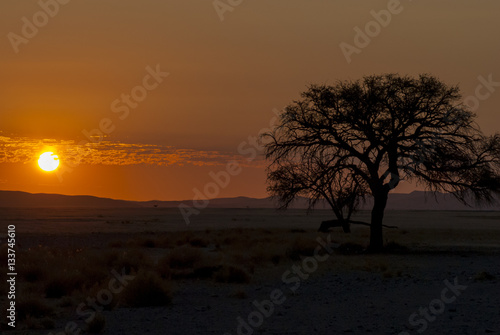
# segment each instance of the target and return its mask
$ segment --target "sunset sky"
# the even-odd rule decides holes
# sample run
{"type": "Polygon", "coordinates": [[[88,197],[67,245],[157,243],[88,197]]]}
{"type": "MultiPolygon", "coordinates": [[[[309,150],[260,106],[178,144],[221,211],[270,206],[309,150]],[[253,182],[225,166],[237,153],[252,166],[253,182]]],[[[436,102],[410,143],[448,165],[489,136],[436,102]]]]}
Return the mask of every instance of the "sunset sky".
{"type": "MultiPolygon", "coordinates": [[[[309,83],[334,84],[337,80],[358,79],[365,75],[393,72],[412,75],[429,72],[447,83],[460,85],[464,98],[478,102],[478,122],[484,132],[490,134],[500,130],[500,42],[500,0],[416,0],[362,1],[276,0],[272,1],[202,0],[61,0],[21,1],[7,0],[0,3],[0,190],[15,190],[39,193],[84,194],[131,200],[180,200],[193,198],[196,189],[201,190],[220,172],[232,168],[229,182],[214,196],[219,197],[245,196],[266,197],[266,165],[261,150],[256,149],[254,138],[274,121],[275,112],[299,97],[309,83]],[[37,165],[38,155],[50,150],[59,156],[61,165],[56,172],[44,172],[37,165]],[[355,46],[356,26],[363,31],[368,27],[380,27],[362,46],[355,46]],[[358,48],[346,59],[341,44],[358,48]],[[375,17],[382,9],[391,16],[378,16],[382,23],[375,23],[375,17]],[[226,166],[231,161],[237,162],[238,168],[226,166]]],[[[403,184],[396,192],[410,192],[414,187],[403,184]]]]}

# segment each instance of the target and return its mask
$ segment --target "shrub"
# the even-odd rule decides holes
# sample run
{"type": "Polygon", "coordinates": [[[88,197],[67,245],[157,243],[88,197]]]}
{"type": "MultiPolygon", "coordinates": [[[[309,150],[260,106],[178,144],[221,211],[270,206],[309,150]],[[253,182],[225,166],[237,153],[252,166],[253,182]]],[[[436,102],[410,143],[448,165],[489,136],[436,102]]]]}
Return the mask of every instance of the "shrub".
{"type": "Polygon", "coordinates": [[[125,269],[125,273],[128,274],[135,272],[139,272],[140,269],[146,269],[151,267],[153,263],[149,256],[146,255],[142,250],[136,249],[132,249],[130,250],[126,250],[119,252],[115,250],[109,253],[105,257],[105,264],[107,268],[125,269]]]}
{"type": "Polygon", "coordinates": [[[474,278],[475,281],[482,281],[493,280],[497,278],[493,275],[485,271],[484,271],[477,273],[474,278]]]}
{"type": "Polygon", "coordinates": [[[53,319],[45,317],[40,319],[27,316],[25,322],[28,329],[34,329],[32,330],[39,329],[54,329],[55,327],[55,322],[53,319]]]}
{"type": "Polygon", "coordinates": [[[157,270],[159,274],[162,278],[169,279],[171,278],[172,272],[170,266],[170,260],[169,256],[164,256],[166,257],[162,257],[158,262],[157,266],[157,270]]]}
{"type": "Polygon", "coordinates": [[[142,247],[149,248],[155,248],[156,246],[154,239],[148,238],[144,240],[140,243],[141,248],[142,247]]]}
{"type": "Polygon", "coordinates": [[[273,263],[271,264],[277,265],[285,256],[285,255],[289,256],[288,253],[291,249],[289,247],[288,251],[282,244],[266,243],[268,244],[257,243],[251,248],[249,257],[254,264],[273,263]]]}
{"type": "Polygon", "coordinates": [[[52,307],[45,304],[39,299],[33,298],[26,299],[17,301],[16,307],[18,319],[20,321],[26,320],[27,317],[41,318],[51,316],[54,312],[52,307]]]}
{"type": "Polygon", "coordinates": [[[112,241],[108,243],[108,246],[111,248],[120,248],[124,247],[124,242],[122,241],[116,240],[118,241],[112,241]]]}
{"type": "Polygon", "coordinates": [[[104,329],[106,324],[104,315],[100,313],[97,313],[92,320],[88,323],[87,328],[87,332],[95,334],[102,333],[104,329]]]}
{"type": "Polygon", "coordinates": [[[229,296],[233,298],[240,299],[246,299],[248,297],[246,293],[243,289],[239,289],[234,291],[229,295],[229,296]]]}
{"type": "Polygon", "coordinates": [[[120,300],[125,305],[131,307],[163,306],[169,304],[172,298],[170,286],[155,273],[151,272],[145,272],[141,271],[125,288],[120,295],[120,300]]]}
{"type": "Polygon", "coordinates": [[[293,233],[304,233],[307,231],[303,229],[290,229],[290,232],[293,233]]]}
{"type": "Polygon", "coordinates": [[[221,269],[221,266],[217,266],[213,265],[214,266],[208,265],[203,265],[205,266],[196,267],[193,271],[192,276],[193,278],[202,279],[206,279],[211,278],[213,277],[215,273],[221,269]]]}
{"type": "Polygon", "coordinates": [[[85,276],[78,271],[71,271],[73,272],[64,271],[53,278],[49,280],[45,287],[45,294],[47,298],[60,298],[69,295],[74,291],[82,289],[83,286],[86,280],[85,276]]]}
{"type": "Polygon", "coordinates": [[[301,256],[313,256],[316,248],[318,244],[315,240],[307,239],[302,237],[298,237],[294,239],[294,240],[289,248],[288,248],[286,253],[289,258],[293,260],[299,260],[301,256]]]}
{"type": "Polygon", "coordinates": [[[195,236],[189,240],[189,244],[194,247],[207,247],[211,242],[209,238],[199,236],[195,236]]]}
{"type": "Polygon", "coordinates": [[[230,265],[223,265],[215,274],[215,279],[217,282],[230,283],[248,283],[250,280],[250,276],[246,270],[242,268],[236,266],[230,265]]]}
{"type": "Polygon", "coordinates": [[[349,242],[345,242],[347,243],[343,243],[337,248],[338,253],[342,254],[343,255],[354,255],[363,253],[366,249],[361,245],[355,243],[349,242]]]}
{"type": "Polygon", "coordinates": [[[29,263],[27,264],[21,265],[19,269],[19,275],[26,281],[32,283],[39,282],[46,278],[46,267],[39,263],[35,264],[33,263],[29,263]]]}
{"type": "Polygon", "coordinates": [[[386,244],[384,248],[384,252],[398,254],[404,254],[409,252],[409,249],[405,246],[399,244],[395,242],[391,241],[386,244]]]}
{"type": "Polygon", "coordinates": [[[173,249],[167,257],[170,268],[175,269],[181,269],[192,268],[198,263],[202,262],[203,258],[203,252],[199,248],[195,248],[190,246],[183,246],[173,249]]]}

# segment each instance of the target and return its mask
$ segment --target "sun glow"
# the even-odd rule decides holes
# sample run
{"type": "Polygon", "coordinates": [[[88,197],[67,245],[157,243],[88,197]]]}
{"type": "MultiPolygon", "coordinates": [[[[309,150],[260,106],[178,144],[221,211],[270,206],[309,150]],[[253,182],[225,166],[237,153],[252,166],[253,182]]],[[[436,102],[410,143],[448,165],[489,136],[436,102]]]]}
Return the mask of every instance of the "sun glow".
{"type": "Polygon", "coordinates": [[[53,171],[57,169],[59,165],[59,157],[52,152],[45,152],[40,155],[40,156],[38,160],[38,164],[41,169],[48,172],[53,171]]]}

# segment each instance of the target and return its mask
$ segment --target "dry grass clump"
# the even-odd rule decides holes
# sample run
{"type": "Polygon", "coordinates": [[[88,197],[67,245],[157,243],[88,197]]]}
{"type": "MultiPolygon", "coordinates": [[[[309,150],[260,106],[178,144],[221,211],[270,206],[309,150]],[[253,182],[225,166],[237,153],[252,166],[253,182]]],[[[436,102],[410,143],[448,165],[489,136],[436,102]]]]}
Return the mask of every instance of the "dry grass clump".
{"type": "Polygon", "coordinates": [[[170,279],[172,276],[172,271],[170,267],[170,263],[168,255],[159,259],[156,269],[161,277],[165,279],[170,279]]]}
{"type": "Polygon", "coordinates": [[[38,319],[52,316],[54,313],[54,309],[49,305],[45,302],[40,299],[34,298],[23,298],[16,302],[16,308],[18,321],[23,321],[29,318],[38,318],[38,319]]]}
{"type": "Polygon", "coordinates": [[[83,289],[85,284],[87,281],[85,274],[80,272],[80,271],[76,269],[74,270],[65,270],[61,272],[56,274],[54,277],[50,278],[45,286],[45,296],[48,298],[59,298],[70,295],[74,291],[78,291],[83,289]]]}
{"type": "Polygon", "coordinates": [[[155,248],[156,246],[156,241],[151,238],[147,238],[142,241],[142,243],[138,246],[142,247],[147,248],[155,248]]]}
{"type": "Polygon", "coordinates": [[[337,257],[343,257],[344,263],[344,268],[351,270],[356,270],[363,271],[380,274],[382,278],[388,279],[393,278],[407,277],[409,276],[405,271],[405,269],[399,261],[395,262],[388,259],[385,255],[375,254],[369,254],[362,257],[342,256],[337,257]]]}
{"type": "Polygon", "coordinates": [[[31,283],[42,282],[47,276],[47,266],[39,262],[37,263],[26,263],[22,262],[18,268],[18,272],[21,279],[31,283]]]}
{"type": "Polygon", "coordinates": [[[65,296],[67,297],[64,297],[58,301],[58,306],[61,307],[69,307],[76,306],[79,302],[80,301],[76,302],[72,297],[69,296],[65,296]]]}
{"type": "Polygon", "coordinates": [[[142,250],[137,248],[125,250],[117,251],[119,250],[112,250],[107,252],[102,255],[102,250],[100,258],[104,264],[103,264],[108,270],[112,268],[122,270],[120,269],[125,269],[125,274],[136,273],[141,269],[147,269],[152,267],[153,263],[150,257],[142,250]]]}
{"type": "Polygon", "coordinates": [[[338,253],[342,255],[357,255],[361,254],[365,252],[365,247],[359,244],[350,242],[341,243],[337,250],[338,253]]]}
{"type": "MultiPolygon", "coordinates": [[[[17,250],[18,256],[22,261],[17,263],[18,272],[21,279],[22,280],[33,283],[38,283],[46,279],[54,271],[56,260],[54,252],[47,248],[40,246],[32,249],[24,250],[17,250]]],[[[63,263],[58,263],[59,266],[66,264],[66,258],[63,263]]]]}
{"type": "Polygon", "coordinates": [[[147,272],[141,271],[136,276],[124,289],[121,293],[119,297],[120,302],[129,307],[139,307],[162,306],[168,305],[172,299],[172,292],[169,283],[162,279],[155,272],[147,272]]]}
{"type": "Polygon", "coordinates": [[[221,266],[219,270],[214,274],[214,278],[216,282],[227,283],[248,283],[250,280],[250,276],[246,270],[238,266],[230,265],[225,264],[221,266]]]}
{"type": "Polygon", "coordinates": [[[111,241],[108,243],[108,247],[113,248],[121,248],[125,247],[126,244],[123,241],[119,240],[113,240],[115,241],[111,241]]]}
{"type": "Polygon", "coordinates": [[[187,244],[173,249],[165,256],[159,260],[156,269],[159,275],[165,279],[178,279],[182,278],[191,279],[213,279],[218,282],[245,283],[249,281],[250,276],[246,270],[240,267],[223,263],[223,260],[234,259],[233,255],[234,249],[226,249],[226,254],[219,252],[209,252],[200,248],[187,244]]]}
{"type": "Polygon", "coordinates": [[[0,261],[2,265],[5,264],[7,264],[8,247],[7,243],[2,243],[4,244],[0,244],[0,261]]]}
{"type": "Polygon", "coordinates": [[[403,277],[403,272],[401,270],[389,271],[391,270],[387,270],[383,272],[382,275],[383,278],[388,278],[403,277]]]}
{"type": "Polygon", "coordinates": [[[255,241],[254,236],[257,233],[254,231],[241,229],[241,228],[235,229],[222,231],[218,231],[215,240],[216,244],[226,247],[232,247],[237,246],[241,248],[246,248],[252,245],[255,241]]]}
{"type": "Polygon", "coordinates": [[[496,277],[488,272],[484,271],[477,273],[474,277],[474,281],[487,281],[496,279],[496,277]]]}
{"type": "Polygon", "coordinates": [[[96,313],[94,317],[87,325],[87,332],[93,334],[98,334],[103,332],[105,328],[106,322],[104,315],[101,313],[96,313]]]}
{"type": "Polygon", "coordinates": [[[199,247],[204,248],[209,246],[212,242],[210,238],[203,236],[194,236],[189,240],[189,244],[194,247],[199,247]]]}
{"type": "Polygon", "coordinates": [[[307,231],[303,229],[290,229],[290,232],[293,233],[306,233],[307,231]]]}
{"type": "Polygon", "coordinates": [[[286,255],[293,260],[299,260],[301,256],[313,256],[314,252],[318,245],[317,241],[313,239],[301,236],[297,236],[293,241],[286,251],[286,255]]]}
{"type": "Polygon", "coordinates": [[[203,262],[203,252],[199,248],[195,248],[191,246],[185,245],[174,249],[166,256],[166,260],[168,263],[171,269],[183,269],[192,268],[199,263],[203,262]]]}
{"type": "Polygon", "coordinates": [[[199,248],[195,248],[189,245],[185,245],[171,250],[168,254],[159,260],[156,269],[162,278],[186,278],[207,279],[212,278],[215,272],[220,269],[221,255],[218,253],[209,253],[199,248]]]}
{"type": "Polygon", "coordinates": [[[53,329],[55,328],[55,321],[51,318],[45,317],[38,319],[40,318],[33,318],[29,316],[28,316],[25,321],[27,328],[32,330],[53,329]]]}
{"type": "Polygon", "coordinates": [[[269,263],[269,264],[278,265],[282,260],[286,259],[287,255],[287,248],[285,244],[281,243],[274,243],[257,243],[248,251],[252,265],[259,265],[269,263]]]}
{"type": "Polygon", "coordinates": [[[398,254],[405,254],[409,252],[410,251],[407,247],[393,241],[389,241],[384,247],[384,251],[385,253],[398,254]]]}
{"type": "Polygon", "coordinates": [[[232,292],[231,292],[229,296],[236,299],[244,299],[248,298],[248,296],[246,292],[241,288],[237,288],[239,289],[236,289],[232,292]]]}
{"type": "MultiPolygon", "coordinates": [[[[109,276],[108,269],[102,265],[101,255],[96,252],[92,253],[81,249],[52,249],[40,246],[32,249],[24,250],[19,250],[19,258],[23,261],[18,264],[20,283],[29,283],[36,284],[36,293],[44,294],[48,298],[60,298],[64,296],[70,295],[75,291],[82,291],[100,282],[109,276]]],[[[35,287],[33,285],[25,287],[35,287]]]]}

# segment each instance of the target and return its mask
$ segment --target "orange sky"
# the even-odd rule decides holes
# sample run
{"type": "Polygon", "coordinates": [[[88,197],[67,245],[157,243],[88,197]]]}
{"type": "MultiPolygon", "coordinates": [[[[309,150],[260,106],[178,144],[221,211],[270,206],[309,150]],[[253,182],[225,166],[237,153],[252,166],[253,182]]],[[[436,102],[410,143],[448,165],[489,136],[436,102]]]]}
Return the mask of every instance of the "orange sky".
{"type": "MultiPolygon", "coordinates": [[[[228,161],[237,161],[241,168],[216,195],[265,197],[265,164],[260,157],[253,158],[253,149],[248,139],[269,125],[274,116],[273,109],[279,109],[294,99],[311,83],[333,83],[337,80],[360,78],[364,75],[387,72],[406,74],[431,73],[450,84],[459,84],[465,97],[475,96],[480,76],[500,82],[500,44],[496,38],[500,25],[500,4],[497,0],[401,1],[387,24],[347,61],[340,47],[342,42],[355,46],[355,26],[364,30],[367,23],[375,20],[372,11],[386,10],[395,1],[341,1],[299,0],[246,1],[222,13],[222,22],[211,0],[172,1],[88,0],[44,0],[38,1],[0,1],[0,136],[0,189],[69,194],[85,194],[135,200],[157,200],[192,199],[195,188],[202,190],[213,178],[208,174],[227,170],[228,161]],[[47,148],[55,149],[64,165],[77,151],[86,153],[78,163],[64,173],[44,173],[36,165],[37,155],[47,148]],[[103,138],[90,137],[91,143],[84,133],[100,127],[108,132],[103,138]],[[40,14],[44,3],[53,16],[40,14]],[[36,20],[35,32],[23,26],[36,20]],[[129,95],[139,98],[127,102],[129,95]]],[[[495,87],[478,91],[484,96],[477,110],[479,124],[487,134],[499,130],[500,87],[495,87]]],[[[411,191],[411,186],[403,185],[397,192],[411,191]]]]}

